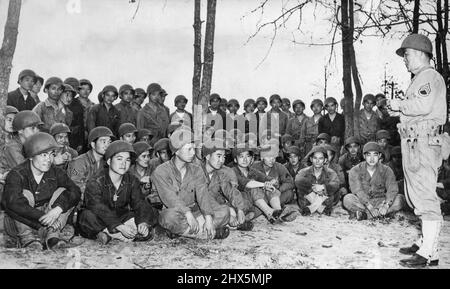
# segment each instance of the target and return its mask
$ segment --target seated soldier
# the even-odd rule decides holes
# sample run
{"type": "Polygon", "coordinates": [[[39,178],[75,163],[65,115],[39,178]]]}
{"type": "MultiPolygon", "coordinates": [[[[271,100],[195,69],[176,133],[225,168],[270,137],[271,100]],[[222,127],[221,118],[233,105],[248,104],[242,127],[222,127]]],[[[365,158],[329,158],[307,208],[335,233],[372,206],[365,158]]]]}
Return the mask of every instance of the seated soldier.
{"type": "Polygon", "coordinates": [[[78,152],[74,149],[69,146],[69,135],[71,132],[70,128],[66,124],[62,123],[54,123],[50,128],[50,134],[54,137],[57,144],[61,147],[55,151],[56,154],[54,160],[54,165],[64,170],[66,170],[69,162],[78,156],[78,152]]]}
{"type": "Polygon", "coordinates": [[[136,135],[138,132],[134,124],[130,123],[122,123],[119,127],[118,132],[120,140],[126,141],[128,143],[132,145],[136,140],[136,135]]]}
{"type": "Polygon", "coordinates": [[[157,141],[154,146],[154,157],[150,159],[149,164],[149,170],[150,176],[156,168],[163,163],[164,163],[170,160],[172,155],[169,144],[169,139],[167,138],[162,138],[157,141]]]}
{"type": "Polygon", "coordinates": [[[352,168],[349,173],[349,183],[351,194],[347,194],[343,199],[343,207],[350,211],[350,219],[355,217],[359,220],[370,219],[392,215],[401,210],[405,204],[405,196],[398,194],[398,186],[393,171],[387,166],[379,162],[382,151],[379,145],[374,142],[368,142],[363,149],[363,153],[365,161],[352,168]]]}
{"type": "Polygon", "coordinates": [[[114,239],[126,242],[135,241],[145,241],[153,238],[152,228],[157,224],[158,216],[158,212],[145,200],[144,196],[141,192],[139,180],[129,172],[132,157],[135,153],[132,145],[124,141],[119,140],[111,143],[105,153],[104,157],[107,163],[108,167],[97,172],[87,183],[85,194],[85,208],[80,212],[77,224],[81,236],[90,239],[97,239],[100,243],[105,245],[114,239]]]}
{"type": "Polygon", "coordinates": [[[360,151],[360,142],[357,137],[351,136],[346,139],[344,146],[344,148],[346,152],[339,158],[339,162],[338,162],[342,169],[344,173],[346,184],[347,190],[348,188],[348,174],[349,170],[364,160],[362,155],[360,151]]]}
{"type": "MultiPolygon", "coordinates": [[[[14,131],[12,123],[18,111],[15,107],[11,106],[6,106],[4,110],[4,120],[0,125],[3,130],[5,134],[4,142],[0,146],[0,154],[4,155],[5,145],[9,143],[14,139],[17,140],[18,136],[14,131]]],[[[0,158],[0,201],[2,195],[4,183],[8,172],[10,169],[7,164],[3,161],[4,157],[0,158]]]]}
{"type": "Polygon", "coordinates": [[[281,144],[282,146],[278,156],[275,161],[281,164],[286,164],[288,161],[289,157],[288,148],[294,145],[294,141],[292,136],[288,134],[284,134],[281,138],[281,144]]]}
{"type": "Polygon", "coordinates": [[[157,190],[160,198],[164,206],[159,218],[160,225],[167,230],[176,235],[192,236],[198,238],[223,239],[229,236],[229,228],[225,227],[229,223],[230,215],[230,211],[228,206],[218,204],[208,191],[207,180],[202,169],[198,166],[192,163],[195,154],[192,131],[185,129],[178,129],[170,138],[170,148],[174,155],[171,160],[164,163],[157,167],[153,173],[151,179],[157,190]]]}
{"type": "Polygon", "coordinates": [[[326,167],[335,171],[339,179],[340,183],[339,192],[338,190],[339,199],[340,199],[345,195],[348,193],[346,179],[345,181],[345,176],[342,168],[337,161],[336,157],[338,150],[338,149],[335,145],[327,144],[328,145],[324,145],[324,147],[327,151],[327,156],[326,167]]]}
{"type": "Polygon", "coordinates": [[[140,180],[141,191],[146,199],[151,203],[154,208],[158,209],[162,209],[162,204],[160,200],[156,190],[152,184],[150,178],[151,174],[149,164],[152,149],[150,145],[146,142],[138,142],[133,144],[134,149],[137,157],[133,160],[134,164],[132,164],[129,171],[140,180]]]}
{"type": "Polygon", "coordinates": [[[378,130],[376,134],[376,141],[380,147],[382,155],[381,163],[386,164],[390,161],[391,155],[392,145],[389,144],[390,137],[390,133],[386,130],[378,130]]]}
{"type": "Polygon", "coordinates": [[[300,154],[301,152],[299,147],[294,145],[294,146],[289,147],[287,151],[288,155],[288,161],[285,165],[286,168],[290,174],[293,179],[295,179],[295,178],[298,173],[303,167],[300,162],[300,154]]]}
{"type": "Polygon", "coordinates": [[[105,164],[103,157],[107,149],[111,142],[111,138],[114,136],[111,130],[106,127],[100,126],[90,130],[88,137],[88,142],[91,149],[87,152],[79,156],[69,163],[67,171],[69,176],[81,190],[82,194],[82,200],[84,200],[84,194],[87,181],[99,171],[103,170],[105,164]]]}
{"type": "MultiPolygon", "coordinates": [[[[331,136],[326,133],[320,133],[316,138],[315,143],[314,142],[313,146],[321,145],[330,144],[331,140],[331,136]]],[[[311,164],[309,164],[310,160],[308,156],[309,152],[308,153],[302,160],[301,163],[303,167],[307,167],[311,164]]]]}
{"type": "Polygon", "coordinates": [[[397,146],[392,148],[391,155],[391,159],[387,165],[391,168],[394,173],[396,181],[397,181],[399,190],[399,193],[404,195],[404,173],[402,164],[402,160],[401,147],[397,146]]]}
{"type": "Polygon", "coordinates": [[[252,205],[248,200],[244,198],[242,194],[238,189],[238,183],[237,178],[234,172],[231,168],[224,166],[226,149],[225,140],[219,139],[208,140],[203,146],[202,151],[204,157],[204,161],[202,165],[203,170],[207,179],[208,187],[209,192],[220,205],[226,205],[229,207],[230,215],[229,225],[243,231],[250,231],[253,227],[253,223],[249,220],[254,217],[254,213],[251,211],[252,205]]]}
{"type": "Polygon", "coordinates": [[[242,192],[244,197],[254,205],[255,218],[261,215],[261,211],[265,215],[269,222],[273,224],[279,221],[292,221],[296,218],[292,212],[282,215],[283,211],[281,207],[280,196],[281,194],[279,190],[274,187],[277,180],[268,176],[252,167],[253,158],[255,149],[254,149],[246,143],[238,144],[232,151],[235,164],[233,168],[238,180],[238,189],[242,192]]]}
{"type": "Polygon", "coordinates": [[[286,168],[281,164],[276,162],[275,159],[279,152],[277,139],[272,139],[267,143],[267,147],[263,148],[260,153],[261,155],[261,161],[256,162],[251,166],[255,169],[263,173],[267,176],[277,181],[274,185],[281,193],[280,198],[281,204],[284,205],[289,203],[293,201],[294,197],[294,189],[295,185],[292,177],[286,168]]]}
{"type": "Polygon", "coordinates": [[[28,138],[24,145],[24,150],[28,160],[17,166],[10,171],[6,179],[5,190],[2,202],[6,214],[4,220],[6,233],[16,241],[19,247],[31,247],[35,249],[42,249],[47,248],[51,249],[62,248],[68,241],[61,238],[60,233],[66,226],[69,214],[79,202],[81,194],[80,190],[64,171],[52,165],[55,151],[58,146],[53,137],[46,133],[39,132],[28,138]]]}
{"type": "Polygon", "coordinates": [[[332,208],[339,202],[339,195],[338,191],[340,187],[340,181],[335,171],[330,169],[325,165],[328,158],[327,152],[324,146],[319,146],[315,145],[307,155],[312,165],[301,170],[297,175],[295,179],[295,184],[297,188],[297,201],[302,215],[305,216],[309,215],[315,212],[322,214],[331,215],[332,208]]]}

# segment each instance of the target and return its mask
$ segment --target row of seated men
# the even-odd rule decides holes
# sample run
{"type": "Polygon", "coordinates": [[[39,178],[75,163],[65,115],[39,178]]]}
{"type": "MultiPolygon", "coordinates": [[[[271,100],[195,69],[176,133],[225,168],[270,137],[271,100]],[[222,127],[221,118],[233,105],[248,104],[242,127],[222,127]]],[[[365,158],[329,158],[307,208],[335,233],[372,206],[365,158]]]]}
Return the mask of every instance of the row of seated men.
{"type": "Polygon", "coordinates": [[[37,128],[41,122],[31,111],[18,112],[12,124],[16,139],[9,144],[22,145],[23,161],[11,169],[6,176],[1,205],[5,211],[5,230],[21,247],[52,248],[64,247],[67,242],[62,236],[75,231],[83,237],[98,240],[105,244],[114,239],[125,241],[142,241],[151,239],[155,234],[162,233],[170,237],[185,236],[222,239],[228,236],[232,227],[241,230],[252,230],[254,219],[262,215],[272,224],[293,221],[297,216],[296,211],[286,209],[288,204],[297,204],[303,217],[312,214],[330,214],[341,199],[351,218],[363,219],[391,216],[405,206],[405,198],[399,191],[398,180],[391,166],[401,159],[397,151],[392,150],[390,166],[384,164],[384,149],[376,142],[367,142],[361,152],[357,138],[348,138],[342,151],[329,144],[329,136],[319,135],[316,144],[306,156],[301,156],[298,146],[286,146],[286,136],[282,137],[283,147],[280,154],[278,139],[263,140],[261,147],[256,147],[249,137],[231,146],[215,132],[212,139],[198,148],[194,145],[192,132],[185,127],[176,128],[168,138],[159,140],[152,148],[146,140],[132,143],[124,137],[112,142],[113,134],[107,127],[97,127],[88,134],[91,150],[65,164],[54,162],[65,148],[60,141],[64,125],[53,126],[53,135],[41,132],[37,128]],[[226,165],[227,154],[231,154],[232,162],[226,165]],[[19,114],[29,114],[25,122],[19,114]],[[338,162],[336,155],[343,153],[338,162]]]}

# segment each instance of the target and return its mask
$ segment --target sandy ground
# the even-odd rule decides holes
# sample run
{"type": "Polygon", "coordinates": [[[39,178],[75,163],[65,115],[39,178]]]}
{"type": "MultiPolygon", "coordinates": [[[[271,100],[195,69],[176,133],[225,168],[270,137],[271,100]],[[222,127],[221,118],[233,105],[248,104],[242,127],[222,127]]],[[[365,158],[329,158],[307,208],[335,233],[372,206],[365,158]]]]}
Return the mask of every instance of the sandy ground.
{"type": "MultiPolygon", "coordinates": [[[[8,248],[2,225],[0,225],[0,268],[402,268],[397,262],[405,256],[398,253],[399,247],[411,244],[418,237],[417,221],[413,215],[403,213],[390,222],[348,220],[348,214],[340,208],[336,208],[331,217],[314,215],[307,217],[299,216],[295,221],[271,226],[262,216],[256,220],[254,231],[244,232],[233,230],[227,239],[207,241],[184,238],[174,239],[161,238],[144,243],[132,243],[126,244],[114,241],[104,247],[93,241],[76,237],[75,241],[79,246],[58,251],[35,252],[25,249],[8,248]]],[[[440,265],[432,268],[450,268],[450,217],[445,222],[440,241],[440,265]]]]}

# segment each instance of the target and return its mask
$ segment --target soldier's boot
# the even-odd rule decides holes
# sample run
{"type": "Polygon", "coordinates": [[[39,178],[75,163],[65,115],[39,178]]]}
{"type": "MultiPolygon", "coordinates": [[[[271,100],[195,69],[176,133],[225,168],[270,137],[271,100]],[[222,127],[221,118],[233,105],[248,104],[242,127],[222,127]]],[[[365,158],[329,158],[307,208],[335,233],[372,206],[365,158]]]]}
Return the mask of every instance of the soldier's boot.
{"type": "Polygon", "coordinates": [[[434,266],[438,265],[438,251],[437,249],[439,240],[439,236],[442,224],[442,220],[434,221],[422,220],[422,244],[417,252],[410,258],[401,260],[400,263],[403,266],[414,268],[418,268],[428,266],[434,266]]]}

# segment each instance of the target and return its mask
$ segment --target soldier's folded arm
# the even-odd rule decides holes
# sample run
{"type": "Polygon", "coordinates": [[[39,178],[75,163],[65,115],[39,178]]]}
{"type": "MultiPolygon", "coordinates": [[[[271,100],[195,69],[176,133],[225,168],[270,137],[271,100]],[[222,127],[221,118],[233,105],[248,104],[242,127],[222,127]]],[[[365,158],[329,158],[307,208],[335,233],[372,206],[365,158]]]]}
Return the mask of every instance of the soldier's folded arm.
{"type": "Polygon", "coordinates": [[[55,201],[53,206],[60,206],[63,211],[63,213],[67,212],[70,208],[74,207],[80,202],[81,198],[81,191],[79,187],[74,183],[62,169],[56,168],[56,172],[57,188],[65,188],[65,190],[55,201]]]}
{"type": "Polygon", "coordinates": [[[190,212],[190,208],[188,208],[183,200],[177,195],[178,189],[175,185],[173,185],[168,175],[169,172],[165,171],[160,165],[153,173],[151,177],[152,181],[156,188],[159,196],[162,202],[166,207],[171,208],[178,208],[184,213],[190,212]]]}
{"type": "Polygon", "coordinates": [[[306,174],[306,170],[301,170],[296,176],[295,181],[295,185],[297,189],[297,193],[301,196],[304,196],[310,193],[311,191],[312,185],[310,181],[310,180],[307,179],[306,174]]]}
{"type": "Polygon", "coordinates": [[[416,116],[427,115],[431,112],[434,105],[435,98],[435,94],[441,91],[440,85],[437,79],[434,79],[431,83],[428,79],[423,81],[423,86],[429,85],[430,89],[427,95],[422,95],[417,91],[413,93],[417,96],[413,98],[411,97],[400,102],[399,108],[402,113],[407,116],[416,116]]]}
{"type": "Polygon", "coordinates": [[[96,180],[92,179],[92,180],[88,181],[86,188],[85,194],[85,198],[86,208],[91,211],[104,222],[108,230],[111,232],[118,226],[122,224],[116,213],[112,211],[104,201],[102,197],[102,189],[100,185],[96,180]]]}
{"type": "Polygon", "coordinates": [[[350,191],[358,197],[360,201],[363,205],[367,205],[369,202],[369,197],[368,195],[364,190],[358,174],[359,174],[358,166],[357,166],[353,168],[352,168],[349,173],[349,183],[350,191]]]}
{"type": "Polygon", "coordinates": [[[2,204],[5,210],[5,212],[13,218],[35,229],[39,229],[41,226],[39,220],[45,213],[31,206],[30,205],[28,199],[24,196],[23,192],[24,188],[23,180],[19,173],[13,170],[7,176],[5,185],[4,190],[4,194],[2,200],[2,204]]]}

